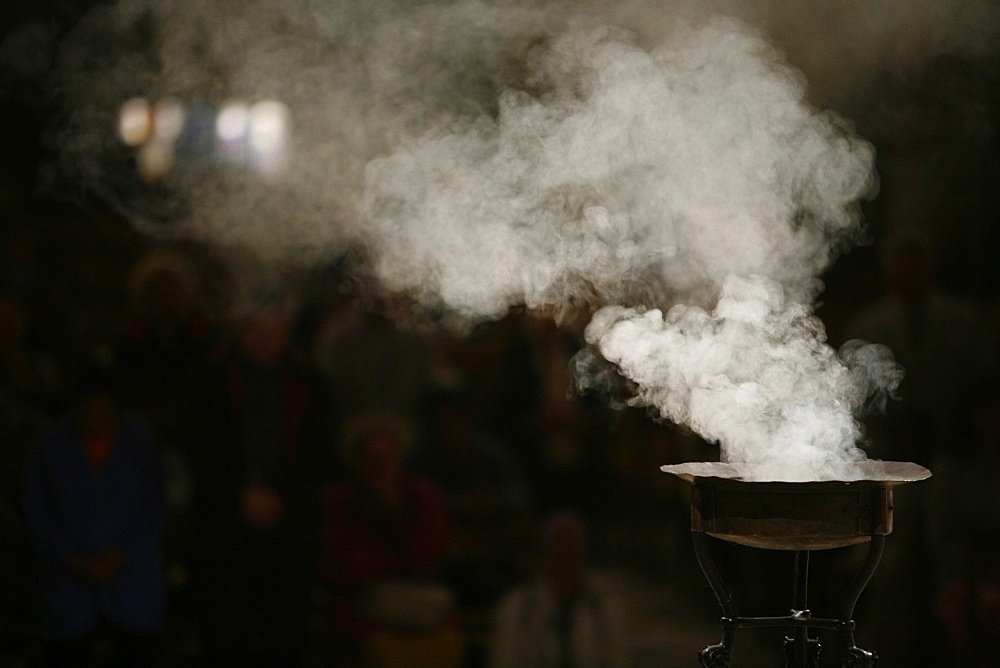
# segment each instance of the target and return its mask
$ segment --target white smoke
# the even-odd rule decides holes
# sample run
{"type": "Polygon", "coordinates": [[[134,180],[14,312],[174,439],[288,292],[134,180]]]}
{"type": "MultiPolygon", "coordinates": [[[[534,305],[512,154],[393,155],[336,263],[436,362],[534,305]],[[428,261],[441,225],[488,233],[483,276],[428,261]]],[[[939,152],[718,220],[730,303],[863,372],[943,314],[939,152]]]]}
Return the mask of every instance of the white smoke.
{"type": "Polygon", "coordinates": [[[480,118],[463,131],[423,138],[369,164],[361,213],[382,280],[392,287],[443,301],[469,316],[498,316],[517,303],[541,308],[590,291],[605,303],[623,300],[633,282],[647,280],[666,287],[672,301],[698,304],[722,295],[714,312],[676,305],[663,320],[658,309],[640,313],[614,306],[597,313],[586,339],[638,386],[635,403],[657,407],[662,416],[686,425],[722,447],[722,460],[747,464],[746,479],[849,478],[848,462],[864,459],[854,410],[863,403],[851,372],[825,343],[822,324],[808,313],[817,274],[828,264],[837,243],[858,231],[857,201],[873,188],[873,150],[841,122],[806,105],[804,83],[755,32],[731,20],[715,20],[696,28],[679,25],[656,50],[645,51],[619,29],[579,29],[560,36],[530,74],[543,93],[510,92],[501,97],[497,119],[480,118]]]}
{"type": "MultiPolygon", "coordinates": [[[[975,57],[996,46],[1000,8],[988,0],[970,0],[961,4],[940,0],[906,4],[846,0],[830,3],[760,0],[737,3],[720,0],[678,0],[668,4],[639,0],[618,3],[485,1],[427,2],[332,0],[246,0],[236,5],[205,0],[126,0],[96,7],[64,40],[46,90],[58,91],[67,113],[52,140],[60,149],[60,169],[75,186],[94,190],[140,223],[161,213],[171,221],[171,232],[227,245],[247,244],[269,258],[292,257],[313,261],[337,252],[366,232],[356,212],[369,161],[429,136],[443,137],[484,117],[494,121],[502,91],[542,92],[531,78],[561,35],[605,25],[622,26],[618,36],[646,54],[669,51],[685,30],[697,31],[712,16],[727,16],[744,22],[736,34],[760,31],[759,51],[743,63],[739,36],[720,40],[718,60],[746,70],[783,60],[764,41],[764,33],[809,73],[812,97],[852,110],[853,97],[877,84],[885,70],[902,77],[916,77],[925,64],[939,54],[975,57]],[[124,101],[138,94],[155,100],[170,95],[190,105],[217,108],[228,101],[282,100],[292,112],[294,132],[293,163],[284,183],[263,188],[257,179],[188,163],[171,174],[165,185],[179,197],[166,211],[143,205],[143,194],[130,191],[121,157],[114,155],[115,114],[124,101]]],[[[30,24],[0,46],[0,73],[36,71],[47,58],[36,53],[47,43],[43,24],[30,24]]],[[[724,122],[730,104],[705,115],[724,122]]],[[[585,56],[564,53],[573,69],[585,56]]],[[[628,202],[649,211],[661,202],[628,202]]],[[[802,77],[784,65],[784,76],[802,77]]],[[[735,79],[730,94],[743,83],[735,79]]]]}
{"type": "Polygon", "coordinates": [[[866,458],[857,445],[862,433],[854,415],[875,391],[893,391],[901,378],[886,349],[874,346],[851,346],[852,360],[842,360],[826,343],[822,323],[802,304],[786,300],[780,285],[763,277],[741,278],[730,276],[723,284],[721,298],[713,311],[677,304],[665,314],[655,309],[644,312],[612,306],[597,312],[585,335],[639,387],[634,402],[656,407],[663,417],[688,426],[703,437],[720,444],[722,461],[741,464],[744,480],[791,480],[851,479],[857,475],[848,464],[866,458]],[[878,368],[877,388],[857,381],[855,374],[878,368]],[[852,354],[863,350],[869,358],[864,365],[856,365],[852,354]]]}
{"type": "Polygon", "coordinates": [[[777,36],[823,83],[821,99],[849,99],[852,85],[870,86],[883,68],[917,70],[933,52],[973,53],[996,34],[985,19],[997,18],[989,3],[912,2],[905,12],[888,3],[719,2],[526,3],[467,0],[450,3],[246,0],[237,6],[205,0],[128,1],[88,17],[63,51],[61,89],[75,110],[62,137],[64,169],[130,213],[135,200],[115,190],[107,131],[121,102],[136,94],[217,106],[229,100],[278,99],[291,109],[295,141],[286,179],[274,184],[197,163],[172,171],[163,186],[183,204],[169,210],[173,230],[224,245],[249,246],[263,256],[313,262],[359,244],[370,252],[375,272],[386,287],[447,308],[461,320],[501,317],[511,306],[556,307],[576,301],[644,308],[600,310],[587,338],[639,385],[636,400],[720,443],[725,460],[757,466],[755,476],[791,479],[843,476],[842,464],[862,458],[854,415],[868,389],[891,389],[899,374],[880,349],[854,345],[842,360],[826,345],[822,325],[811,313],[820,274],[859,233],[858,201],[875,192],[874,150],[845,120],[811,105],[805,79],[768,40],[777,36]],[[824,30],[794,31],[796,25],[822,26],[824,30]]]}
{"type": "Polygon", "coordinates": [[[498,90],[513,84],[518,63],[532,42],[545,35],[545,13],[485,2],[430,3],[287,0],[248,0],[235,5],[207,0],[130,0],[95,9],[76,27],[61,51],[56,87],[62,91],[69,113],[53,142],[60,147],[61,169],[74,181],[95,190],[148,231],[198,238],[226,246],[248,246],[265,258],[312,262],[327,258],[355,242],[364,223],[358,219],[357,206],[368,161],[406,141],[432,133],[447,132],[493,110],[498,90]],[[137,94],[155,100],[170,96],[183,102],[190,119],[234,101],[280,100],[291,110],[293,135],[288,172],[280,183],[262,184],[257,177],[235,170],[220,170],[213,162],[190,157],[167,175],[160,187],[174,196],[165,215],[126,182],[124,161],[114,151],[115,116],[122,102],[137,94]],[[169,219],[165,229],[156,229],[160,217],[169,219]]]}
{"type": "Polygon", "coordinates": [[[394,288],[432,294],[468,315],[497,316],[516,303],[536,307],[561,303],[586,289],[614,302],[637,280],[665,284],[674,300],[711,299],[727,275],[763,274],[781,283],[795,299],[811,299],[816,275],[828,264],[836,244],[858,231],[857,201],[873,188],[873,149],[830,115],[819,113],[804,103],[805,86],[799,74],[781,63],[772,48],[753,31],[731,20],[716,20],[698,28],[678,27],[651,53],[636,46],[626,32],[606,28],[573,30],[556,40],[529,76],[544,92],[536,96],[512,90],[501,96],[497,119],[481,117],[461,131],[421,138],[368,165],[361,216],[383,280],[394,288]]]}

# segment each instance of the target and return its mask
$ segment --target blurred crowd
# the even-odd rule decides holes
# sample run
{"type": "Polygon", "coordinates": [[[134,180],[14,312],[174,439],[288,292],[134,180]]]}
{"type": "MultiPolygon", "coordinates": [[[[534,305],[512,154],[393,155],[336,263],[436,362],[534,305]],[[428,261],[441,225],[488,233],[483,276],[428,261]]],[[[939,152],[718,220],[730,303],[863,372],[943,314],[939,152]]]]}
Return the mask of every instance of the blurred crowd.
{"type": "MultiPolygon", "coordinates": [[[[582,345],[582,317],[516,313],[459,335],[427,327],[434,314],[417,313],[398,296],[374,292],[358,282],[352,259],[342,257],[321,268],[269,268],[244,257],[235,263],[194,242],[153,242],[119,222],[50,208],[3,230],[0,305],[0,551],[0,627],[3,665],[630,666],[628,609],[590,575],[594,566],[627,570],[712,602],[688,547],[687,487],[658,471],[660,464],[716,459],[718,450],[679,430],[656,424],[637,408],[612,409],[607,397],[575,393],[570,363],[582,345]]],[[[998,341],[983,312],[936,289],[932,246],[909,236],[886,244],[886,296],[839,325],[850,335],[888,344],[908,371],[900,402],[870,424],[873,458],[919,462],[934,471],[932,483],[901,490],[885,563],[858,611],[859,635],[885,656],[933,655],[937,665],[981,665],[1000,648],[1000,385],[993,369],[998,341]]],[[[771,576],[750,578],[739,565],[734,580],[754,597],[787,602],[771,576]]],[[[831,583],[815,591],[836,598],[858,555],[830,557],[831,583]]],[[[758,564],[757,557],[735,552],[722,562],[758,564]]]]}
{"type": "MultiPolygon", "coordinates": [[[[709,447],[648,423],[642,412],[612,412],[604,399],[581,397],[574,392],[569,363],[581,346],[581,323],[521,313],[459,335],[433,328],[433,315],[415,312],[398,296],[375,292],[358,282],[359,268],[343,257],[322,268],[272,267],[245,256],[224,257],[196,243],[157,243],[115,222],[87,219],[74,229],[73,211],[50,211],[3,238],[2,317],[3,540],[2,625],[6,662],[24,665],[486,665],[492,652],[495,611],[505,596],[551,572],[562,578],[549,603],[565,628],[495,665],[542,663],[622,664],[625,628],[618,612],[587,621],[589,631],[572,636],[572,606],[604,597],[587,580],[584,566],[606,553],[631,551],[623,560],[641,560],[628,535],[610,536],[603,529],[630,499],[645,498],[632,520],[635,534],[684,525],[677,489],[656,469],[670,453],[709,447]],[[611,644],[591,645],[595,626],[611,644]],[[648,442],[625,452],[625,436],[648,442]],[[548,563],[563,556],[579,566],[548,563]]],[[[535,605],[524,623],[546,625],[535,605]]]]}

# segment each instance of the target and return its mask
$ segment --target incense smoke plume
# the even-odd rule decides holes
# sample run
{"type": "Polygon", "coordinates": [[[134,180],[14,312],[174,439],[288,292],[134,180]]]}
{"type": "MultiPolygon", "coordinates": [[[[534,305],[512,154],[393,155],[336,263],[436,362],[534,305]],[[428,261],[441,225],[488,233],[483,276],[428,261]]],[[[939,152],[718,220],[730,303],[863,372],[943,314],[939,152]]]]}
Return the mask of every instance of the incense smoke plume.
{"type": "MultiPolygon", "coordinates": [[[[697,28],[677,27],[659,48],[646,52],[619,30],[574,30],[556,39],[530,75],[542,94],[508,93],[501,97],[497,119],[480,119],[462,132],[423,138],[369,164],[361,209],[382,279],[391,286],[445,302],[467,316],[497,316],[516,303],[539,308],[592,292],[605,304],[627,300],[638,283],[666,287],[664,297],[679,304],[704,304],[722,295],[711,315],[697,306],[675,306],[664,321],[656,309],[643,314],[613,306],[598,312],[586,338],[638,385],[636,401],[720,444],[724,461],[748,463],[747,479],[850,478],[847,462],[865,458],[856,444],[862,434],[853,412],[866,402],[847,367],[826,344],[822,324],[808,313],[817,275],[858,228],[857,202],[873,189],[873,149],[839,121],[806,105],[804,83],[755,32],[729,20],[715,20],[697,28]]],[[[889,376],[884,389],[893,390],[899,375],[889,376]]]]}
{"type": "Polygon", "coordinates": [[[923,3],[905,16],[858,1],[841,3],[851,14],[790,2],[705,2],[649,3],[515,3],[468,0],[444,3],[247,0],[234,12],[211,0],[130,1],[96,10],[72,32],[61,53],[56,86],[71,108],[54,141],[62,148],[60,172],[103,196],[145,229],[251,248],[263,257],[312,262],[361,244],[385,287],[447,309],[458,322],[500,317],[513,306],[558,307],[574,301],[603,306],[587,331],[587,339],[639,386],[635,400],[719,443],[726,460],[760,465],[760,477],[843,476],[842,464],[862,458],[855,412],[899,381],[899,371],[882,348],[853,344],[840,357],[826,344],[822,324],[811,314],[821,272],[859,237],[859,201],[875,193],[874,150],[844,119],[811,105],[806,80],[764,36],[783,35],[786,48],[826,77],[819,99],[849,99],[848,74],[860,72],[867,86],[881,67],[919,66],[910,38],[935,27],[941,52],[971,50],[980,38],[963,31],[991,12],[988,3],[972,2],[947,15],[938,10],[953,3],[923,3]],[[137,182],[112,130],[120,103],[136,95],[216,108],[231,100],[279,99],[290,109],[294,130],[286,174],[273,184],[191,158],[153,188],[137,182]],[[867,52],[844,36],[858,30],[878,38],[867,52]],[[802,38],[790,26],[819,24],[838,28],[802,38]]]}
{"type": "Polygon", "coordinates": [[[543,307],[592,290],[605,302],[618,302],[638,284],[664,285],[673,300],[710,300],[727,275],[763,274],[779,282],[798,300],[811,299],[817,273],[828,264],[835,247],[858,231],[857,201],[872,188],[872,147],[830,116],[818,113],[804,103],[804,83],[756,33],[730,20],[715,20],[699,28],[678,27],[651,53],[637,47],[626,33],[606,28],[572,31],[556,39],[528,76],[541,94],[509,91],[500,96],[497,119],[480,118],[461,131],[421,138],[368,165],[361,212],[369,245],[377,251],[379,275],[392,286],[438,298],[467,315],[498,316],[513,304],[543,307]]]}
{"type": "Polygon", "coordinates": [[[724,281],[719,302],[711,312],[696,306],[676,305],[666,313],[609,307],[598,312],[586,330],[587,341],[599,344],[601,352],[637,384],[636,403],[655,406],[663,417],[688,426],[694,431],[721,446],[722,461],[745,464],[743,478],[751,480],[780,480],[852,479],[850,462],[866,459],[857,444],[863,433],[854,417],[872,397],[894,392],[902,374],[886,347],[854,342],[838,354],[826,344],[822,323],[803,304],[787,301],[781,286],[763,277],[743,278],[731,276],[724,281]]]}

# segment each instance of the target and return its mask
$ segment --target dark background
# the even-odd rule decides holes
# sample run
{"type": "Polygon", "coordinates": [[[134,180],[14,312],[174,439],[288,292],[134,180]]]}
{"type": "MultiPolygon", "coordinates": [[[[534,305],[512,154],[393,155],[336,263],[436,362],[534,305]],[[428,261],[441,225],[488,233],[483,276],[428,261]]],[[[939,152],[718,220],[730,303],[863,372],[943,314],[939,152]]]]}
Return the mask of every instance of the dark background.
{"type": "MultiPolygon", "coordinates": [[[[918,73],[903,77],[887,72],[858,91],[844,108],[836,109],[837,95],[824,96],[822,72],[809,72],[809,62],[797,62],[794,42],[787,44],[787,55],[817,87],[817,102],[849,116],[861,135],[875,143],[881,188],[877,197],[864,205],[869,240],[839,259],[822,278],[825,284],[818,309],[834,346],[845,340],[852,316],[885,294],[883,251],[894,232],[919,228],[931,238],[938,286],[968,303],[984,319],[995,355],[1000,347],[1000,48],[971,58],[952,56],[929,59],[918,73]]],[[[33,265],[39,274],[41,301],[31,305],[34,331],[60,365],[72,370],[100,343],[116,339],[129,312],[127,277],[132,266],[155,242],[139,233],[98,198],[59,178],[58,153],[53,138],[62,116],[58,91],[46,88],[45,78],[10,77],[0,71],[0,240],[8,267],[20,251],[17,240],[29,239],[33,265]]],[[[686,536],[684,488],[662,479],[655,466],[689,457],[711,458],[715,450],[667,426],[658,426],[638,415],[611,415],[606,407],[586,406],[608,435],[607,448],[594,457],[603,464],[578,481],[605,503],[585,510],[595,530],[594,560],[660,587],[664,602],[646,620],[666,638],[682,633],[678,646],[696,648],[714,636],[714,604],[695,567],[686,536]]],[[[58,41],[94,3],[49,1],[6,5],[0,18],[0,43],[10,30],[29,21],[43,21],[58,41]]],[[[25,650],[19,657],[32,656],[36,616],[31,601],[7,598],[4,632],[25,650]]],[[[471,370],[488,358],[497,340],[487,336],[462,343],[447,339],[457,364],[471,370]]],[[[17,582],[13,596],[31,596],[32,557],[15,545],[21,560],[0,562],[6,583],[17,582]]],[[[346,277],[327,268],[303,279],[311,285],[319,312],[328,302],[323,290],[343,296],[346,277]]],[[[206,277],[226,275],[210,247],[184,242],[175,244],[196,259],[206,277]]],[[[880,625],[896,612],[873,603],[859,614],[860,624],[880,625]]],[[[24,461],[5,444],[4,480],[15,484],[24,461]]],[[[183,639],[187,622],[182,611],[172,620],[174,637],[183,639]]],[[[927,636],[911,638],[915,648],[934,641],[927,636]]],[[[516,330],[524,315],[512,315],[508,320],[516,330]]],[[[726,553],[725,559],[757,558],[726,553]]],[[[836,571],[843,564],[828,557],[836,571]]]]}

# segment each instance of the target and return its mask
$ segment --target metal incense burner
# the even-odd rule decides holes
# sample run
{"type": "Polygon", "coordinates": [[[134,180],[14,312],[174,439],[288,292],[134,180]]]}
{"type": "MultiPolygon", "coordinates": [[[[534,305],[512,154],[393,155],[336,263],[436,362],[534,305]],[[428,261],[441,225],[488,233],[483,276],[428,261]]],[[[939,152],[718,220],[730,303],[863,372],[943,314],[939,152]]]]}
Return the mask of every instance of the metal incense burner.
{"type": "Polygon", "coordinates": [[[794,634],[785,640],[786,667],[811,668],[819,666],[819,640],[809,638],[809,628],[837,630],[842,646],[843,666],[871,668],[876,665],[877,654],[855,646],[853,613],[855,605],[881,560],[886,536],[892,532],[893,486],[929,478],[931,472],[915,463],[866,461],[854,464],[844,480],[747,482],[739,464],[704,462],[664,466],[660,469],[691,483],[691,527],[696,557],[723,611],[721,643],[703,648],[699,654],[699,664],[711,667],[728,666],[737,630],[752,628],[791,628],[794,634]],[[778,617],[740,617],[734,600],[709,552],[708,536],[759,549],[795,551],[791,614],[778,617]],[[866,560],[845,592],[837,619],[812,617],[807,602],[809,552],[858,544],[870,542],[866,560]]]}

